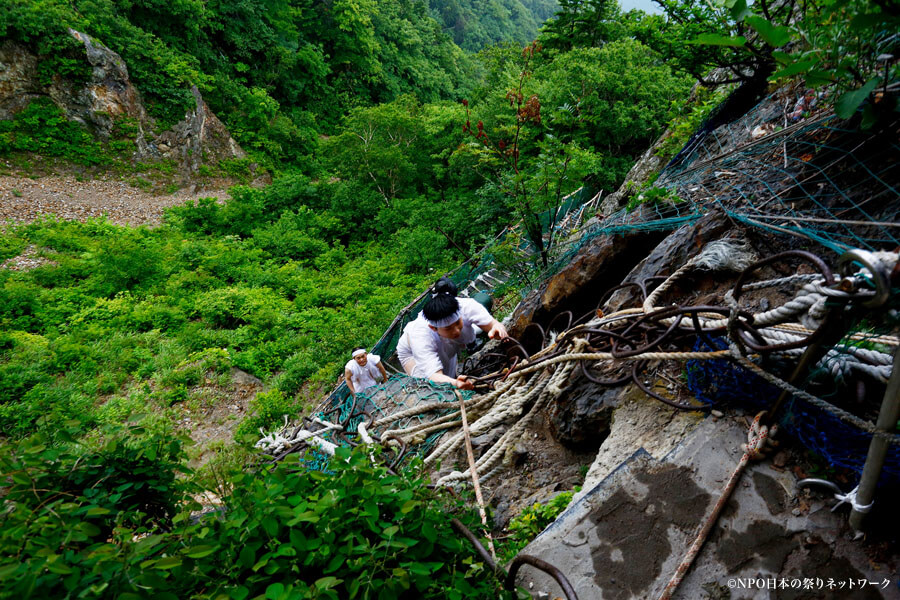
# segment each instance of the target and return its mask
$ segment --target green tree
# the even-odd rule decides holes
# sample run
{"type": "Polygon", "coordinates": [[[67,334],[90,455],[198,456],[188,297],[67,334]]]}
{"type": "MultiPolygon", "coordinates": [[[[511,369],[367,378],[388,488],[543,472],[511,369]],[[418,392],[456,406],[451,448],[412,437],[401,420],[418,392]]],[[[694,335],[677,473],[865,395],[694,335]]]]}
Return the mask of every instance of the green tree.
{"type": "Polygon", "coordinates": [[[626,36],[627,32],[621,21],[621,13],[616,0],[559,0],[559,9],[552,20],[548,21],[542,29],[539,41],[552,54],[569,51],[575,48],[587,48],[598,47],[626,36]]]}
{"type": "MultiPolygon", "coordinates": [[[[649,48],[632,39],[625,39],[597,48],[578,49],[560,55],[551,63],[535,71],[535,89],[544,101],[544,114],[549,126],[563,139],[579,141],[584,147],[600,152],[611,160],[618,158],[634,159],[656,139],[669,119],[672,104],[687,94],[691,84],[687,77],[674,75],[669,67],[661,63],[649,48]]],[[[601,182],[604,189],[610,189],[624,173],[619,173],[618,177],[601,182]]]]}
{"type": "Polygon", "coordinates": [[[344,120],[341,133],[328,140],[322,147],[329,166],[343,178],[359,180],[375,187],[381,196],[386,206],[390,206],[394,199],[405,192],[414,191],[421,171],[428,169],[428,155],[422,152],[422,145],[428,143],[427,137],[430,133],[423,118],[423,106],[412,96],[404,96],[394,101],[369,108],[354,109],[344,120]]]}

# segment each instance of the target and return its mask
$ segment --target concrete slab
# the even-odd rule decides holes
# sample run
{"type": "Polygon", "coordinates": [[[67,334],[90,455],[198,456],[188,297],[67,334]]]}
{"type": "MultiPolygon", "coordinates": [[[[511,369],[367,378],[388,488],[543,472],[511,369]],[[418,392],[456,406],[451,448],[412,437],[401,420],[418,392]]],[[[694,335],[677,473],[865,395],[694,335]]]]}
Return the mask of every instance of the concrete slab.
{"type": "MultiPolygon", "coordinates": [[[[553,563],[566,574],[581,600],[630,600],[658,598],[692,542],[701,522],[707,517],[741,457],[747,429],[742,419],[707,420],[701,421],[675,449],[659,460],[641,448],[580,498],[523,551],[553,563]]],[[[797,507],[795,477],[764,462],[748,467],[705,546],[673,598],[719,600],[845,598],[900,599],[896,576],[887,565],[872,564],[858,544],[850,540],[845,515],[831,513],[822,501],[797,507]],[[891,582],[883,589],[879,586],[886,578],[891,582]],[[828,588],[829,581],[842,588],[828,588]]],[[[553,579],[525,565],[518,580],[538,598],[565,597],[553,579]]]]}

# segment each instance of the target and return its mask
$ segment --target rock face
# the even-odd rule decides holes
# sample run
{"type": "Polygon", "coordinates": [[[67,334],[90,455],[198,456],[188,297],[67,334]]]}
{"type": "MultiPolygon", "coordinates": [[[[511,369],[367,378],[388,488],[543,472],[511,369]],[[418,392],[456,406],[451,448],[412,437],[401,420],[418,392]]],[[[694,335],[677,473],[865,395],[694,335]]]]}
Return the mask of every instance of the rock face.
{"type": "Polygon", "coordinates": [[[0,45],[0,119],[10,119],[35,99],[47,96],[72,119],[83,124],[101,140],[110,140],[116,121],[126,118],[137,126],[134,160],[170,159],[175,161],[181,173],[188,175],[197,171],[202,163],[214,163],[227,158],[242,158],[246,155],[221,122],[210,110],[196,87],[191,87],[196,106],[185,115],[184,119],[165,132],[155,134],[155,123],[145,110],[139,92],[131,82],[126,64],[119,55],[87,35],[70,29],[71,36],[84,45],[86,62],[93,68],[89,80],[82,83],[55,76],[49,85],[42,84],[38,74],[38,58],[24,47],[9,40],[0,45]]]}
{"type": "Polygon", "coordinates": [[[604,389],[586,380],[582,380],[564,394],[550,412],[550,425],[554,438],[566,447],[586,451],[590,450],[597,451],[609,433],[613,412],[618,405],[617,401],[620,395],[621,389],[604,389]]]}
{"type": "Polygon", "coordinates": [[[5,41],[0,46],[0,120],[6,120],[11,119],[13,115],[21,110],[32,100],[42,95],[38,82],[37,63],[37,57],[30,53],[21,46],[10,41],[5,41]]]}
{"type": "Polygon", "coordinates": [[[131,83],[126,65],[119,55],[94,40],[90,36],[70,29],[70,33],[75,39],[84,44],[86,57],[92,68],[91,80],[82,86],[74,86],[69,82],[56,77],[48,92],[53,101],[64,109],[68,117],[87,125],[101,139],[110,139],[116,119],[127,117],[138,123],[140,130],[137,143],[139,155],[145,155],[147,150],[144,134],[150,120],[140,100],[139,93],[131,83]]]}
{"type": "MultiPolygon", "coordinates": [[[[637,262],[654,248],[666,234],[658,232],[636,230],[620,235],[600,235],[584,243],[568,265],[542,283],[540,287],[529,294],[510,316],[508,328],[511,335],[519,337],[530,322],[546,321],[561,310],[572,309],[576,317],[594,308],[606,290],[619,284],[637,262]]],[[[640,207],[636,221],[640,219],[646,207],[640,207]]]]}
{"type": "MultiPolygon", "coordinates": [[[[741,444],[746,438],[746,424],[737,418],[717,422],[681,414],[675,419],[686,421],[680,431],[644,427],[645,437],[623,437],[628,455],[619,455],[599,477],[586,479],[584,489],[563,514],[522,551],[550,563],[563,571],[579,598],[633,600],[659,597],[692,543],[701,523],[706,519],[741,457],[741,444]],[[657,452],[646,450],[649,441],[664,442],[657,452]]],[[[804,591],[734,590],[749,580],[787,580],[886,581],[884,573],[896,572],[892,558],[867,556],[859,542],[852,542],[843,515],[828,510],[834,501],[811,498],[798,488],[793,472],[776,469],[764,461],[750,465],[732,494],[708,539],[673,598],[771,598],[805,600],[815,598],[899,598],[896,585],[874,585],[845,594],[828,592],[826,587],[804,591]]],[[[565,597],[555,582],[537,569],[522,569],[516,581],[538,597],[565,597]]]]}
{"type": "Polygon", "coordinates": [[[188,170],[195,173],[204,162],[215,163],[223,159],[245,157],[245,153],[230,135],[224,125],[208,107],[196,86],[192,86],[191,91],[195,101],[195,109],[186,114],[185,119],[157,137],[149,146],[150,155],[174,159],[188,170]]]}
{"type": "Polygon", "coordinates": [[[607,196],[600,204],[599,209],[600,214],[610,215],[625,207],[634,189],[647,182],[652,175],[660,171],[667,161],[668,157],[659,156],[657,152],[659,147],[664,143],[669,133],[668,131],[637,160],[626,176],[625,181],[618,190],[607,196]]]}

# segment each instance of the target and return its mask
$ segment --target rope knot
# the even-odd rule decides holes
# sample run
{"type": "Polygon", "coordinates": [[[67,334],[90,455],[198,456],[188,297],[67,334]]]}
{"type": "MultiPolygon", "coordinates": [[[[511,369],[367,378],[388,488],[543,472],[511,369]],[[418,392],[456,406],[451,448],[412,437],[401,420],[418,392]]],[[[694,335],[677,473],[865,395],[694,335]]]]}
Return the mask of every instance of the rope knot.
{"type": "Polygon", "coordinates": [[[763,458],[765,453],[774,442],[769,438],[774,436],[777,432],[777,425],[768,426],[761,424],[761,419],[766,413],[763,411],[756,415],[750,426],[747,436],[748,441],[741,446],[749,460],[759,460],[763,458]]]}
{"type": "Polygon", "coordinates": [[[838,502],[832,507],[831,511],[833,512],[840,506],[845,503],[850,504],[853,509],[858,512],[864,514],[869,512],[875,503],[873,502],[866,505],[862,505],[857,502],[857,496],[859,485],[852,490],[846,494],[836,493],[834,497],[838,502]]]}

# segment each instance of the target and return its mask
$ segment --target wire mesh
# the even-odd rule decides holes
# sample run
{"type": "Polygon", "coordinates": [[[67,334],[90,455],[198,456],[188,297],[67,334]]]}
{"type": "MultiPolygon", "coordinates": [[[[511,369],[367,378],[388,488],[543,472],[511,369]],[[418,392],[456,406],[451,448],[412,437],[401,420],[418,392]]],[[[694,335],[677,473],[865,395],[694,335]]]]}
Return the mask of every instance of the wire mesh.
{"type": "Polygon", "coordinates": [[[719,207],[736,220],[749,226],[806,238],[838,252],[854,247],[875,250],[893,249],[900,244],[898,216],[900,209],[900,170],[897,163],[900,158],[900,119],[894,118],[865,131],[839,119],[828,110],[796,118],[796,102],[789,92],[780,92],[769,97],[738,121],[708,134],[682,161],[665,168],[656,183],[676,192],[680,198],[695,206],[719,207]]]}

